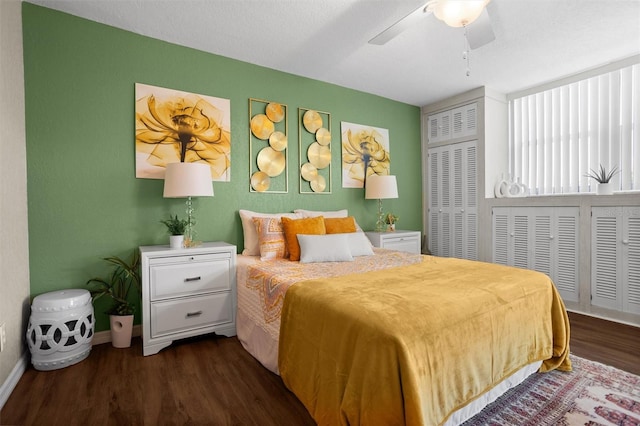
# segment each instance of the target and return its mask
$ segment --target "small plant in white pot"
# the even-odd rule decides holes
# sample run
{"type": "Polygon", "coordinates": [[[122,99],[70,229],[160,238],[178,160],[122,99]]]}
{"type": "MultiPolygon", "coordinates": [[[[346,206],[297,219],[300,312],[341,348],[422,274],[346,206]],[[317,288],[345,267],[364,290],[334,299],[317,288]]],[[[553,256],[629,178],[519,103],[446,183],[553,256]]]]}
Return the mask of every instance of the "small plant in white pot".
{"type": "Polygon", "coordinates": [[[129,294],[134,289],[140,298],[141,292],[140,257],[138,250],[134,250],[130,262],[115,256],[104,258],[114,269],[108,279],[96,277],[87,281],[86,285],[91,286],[90,290],[94,302],[103,296],[112,298],[113,304],[105,313],[110,315],[111,336],[112,346],[119,348],[130,347],[134,313],[134,304],[129,301],[129,294]]]}
{"type": "Polygon", "coordinates": [[[594,179],[598,184],[596,192],[599,195],[609,195],[613,194],[613,185],[610,181],[619,171],[615,165],[608,173],[606,170],[601,164],[598,171],[591,169],[590,173],[585,174],[585,176],[594,179]]]}
{"type": "Polygon", "coordinates": [[[396,222],[397,222],[399,218],[398,216],[393,214],[394,213],[387,213],[385,216],[385,223],[388,225],[387,228],[388,231],[395,231],[396,229],[396,222]]]}
{"type": "Polygon", "coordinates": [[[188,220],[184,219],[179,219],[177,215],[173,216],[173,218],[170,214],[169,219],[160,221],[167,227],[168,232],[170,236],[170,247],[173,249],[182,248],[184,244],[184,235],[188,224],[188,220]]]}

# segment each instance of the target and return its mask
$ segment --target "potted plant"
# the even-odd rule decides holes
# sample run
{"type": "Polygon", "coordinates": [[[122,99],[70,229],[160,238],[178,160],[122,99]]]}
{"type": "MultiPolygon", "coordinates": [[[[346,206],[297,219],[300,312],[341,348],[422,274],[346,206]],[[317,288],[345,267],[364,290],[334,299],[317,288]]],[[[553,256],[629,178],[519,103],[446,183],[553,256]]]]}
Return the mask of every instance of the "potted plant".
{"type": "Polygon", "coordinates": [[[170,236],[170,247],[173,249],[182,248],[184,243],[184,235],[188,224],[188,220],[184,219],[179,219],[177,215],[173,216],[173,218],[170,214],[169,219],[160,221],[167,227],[168,232],[170,236]]]}
{"type": "Polygon", "coordinates": [[[395,231],[395,226],[397,221],[400,218],[392,213],[387,213],[385,216],[385,223],[389,226],[387,227],[388,231],[395,231]]]}
{"type": "Polygon", "coordinates": [[[94,302],[104,296],[111,297],[113,304],[105,313],[110,315],[111,341],[113,346],[119,348],[129,347],[131,343],[131,338],[133,323],[134,306],[129,300],[129,293],[134,290],[141,295],[140,256],[138,251],[134,249],[130,262],[115,256],[104,258],[113,268],[111,275],[106,279],[96,277],[87,281],[86,285],[91,286],[90,290],[94,302]]]}
{"type": "Polygon", "coordinates": [[[596,193],[599,195],[609,195],[613,194],[613,186],[610,182],[611,178],[616,175],[619,171],[615,165],[611,171],[607,172],[605,168],[601,164],[598,172],[592,169],[590,173],[585,174],[585,176],[594,179],[598,184],[596,193]]]}

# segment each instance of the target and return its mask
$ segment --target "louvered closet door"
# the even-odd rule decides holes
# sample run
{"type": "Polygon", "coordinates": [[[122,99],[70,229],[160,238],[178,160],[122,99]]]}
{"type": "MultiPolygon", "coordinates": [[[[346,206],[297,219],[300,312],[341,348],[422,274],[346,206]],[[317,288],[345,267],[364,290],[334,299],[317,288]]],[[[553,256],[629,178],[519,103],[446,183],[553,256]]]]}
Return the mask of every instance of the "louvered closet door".
{"type": "Polygon", "coordinates": [[[622,269],[623,283],[623,311],[633,313],[640,314],[640,208],[630,207],[625,207],[623,211],[622,255],[622,258],[625,262],[622,269]]]}
{"type": "Polygon", "coordinates": [[[462,143],[429,149],[429,230],[430,234],[428,238],[430,251],[436,256],[477,259],[477,172],[476,141],[462,143]]]}
{"type": "Polygon", "coordinates": [[[452,158],[451,179],[453,186],[452,193],[453,213],[452,234],[452,256],[459,258],[477,260],[477,214],[476,141],[452,145],[452,158]]]}
{"type": "Polygon", "coordinates": [[[448,146],[434,148],[429,150],[429,175],[430,179],[429,188],[429,232],[428,239],[430,252],[435,255],[440,256],[447,257],[451,256],[451,248],[452,244],[451,231],[452,212],[451,191],[451,152],[448,146]]]}
{"type": "Polygon", "coordinates": [[[617,285],[620,280],[621,267],[622,245],[618,243],[622,238],[622,207],[592,207],[592,244],[591,251],[592,255],[591,292],[591,304],[611,309],[622,310],[622,293],[617,285]]]}

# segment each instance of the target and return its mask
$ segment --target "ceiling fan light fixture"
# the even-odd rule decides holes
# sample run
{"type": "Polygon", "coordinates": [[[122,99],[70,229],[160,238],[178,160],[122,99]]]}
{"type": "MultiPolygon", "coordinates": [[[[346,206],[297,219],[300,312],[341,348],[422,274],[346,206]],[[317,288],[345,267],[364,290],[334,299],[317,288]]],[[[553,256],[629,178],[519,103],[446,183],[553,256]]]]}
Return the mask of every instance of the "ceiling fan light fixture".
{"type": "Polygon", "coordinates": [[[437,18],[452,27],[460,27],[469,25],[479,17],[483,10],[490,0],[432,0],[426,5],[426,12],[433,12],[437,18]]]}

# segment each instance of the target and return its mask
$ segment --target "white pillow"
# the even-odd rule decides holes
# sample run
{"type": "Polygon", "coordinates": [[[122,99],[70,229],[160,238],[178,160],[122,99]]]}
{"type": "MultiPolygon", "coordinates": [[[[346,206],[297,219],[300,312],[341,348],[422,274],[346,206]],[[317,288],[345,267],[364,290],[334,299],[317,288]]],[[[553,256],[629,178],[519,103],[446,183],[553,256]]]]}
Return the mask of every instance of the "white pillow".
{"type": "Polygon", "coordinates": [[[242,253],[244,255],[259,256],[260,252],[258,236],[255,225],[252,220],[253,217],[275,217],[279,218],[283,216],[294,219],[303,218],[299,213],[261,213],[240,209],[239,214],[242,222],[244,241],[244,249],[242,253]]]}
{"type": "MultiPolygon", "coordinates": [[[[347,209],[338,210],[334,211],[315,211],[300,209],[295,209],[294,212],[301,215],[304,218],[309,218],[313,217],[322,216],[326,218],[345,218],[349,216],[347,209]]],[[[362,229],[354,219],[357,231],[362,231],[362,229]]]]}
{"type": "Polygon", "coordinates": [[[348,244],[350,251],[351,255],[354,257],[372,255],[374,254],[371,242],[370,241],[364,232],[353,232],[355,233],[350,233],[342,234],[347,236],[348,244]]]}
{"type": "Polygon", "coordinates": [[[309,218],[313,217],[322,216],[328,218],[341,218],[348,217],[348,210],[346,209],[335,211],[315,211],[300,209],[295,209],[294,212],[298,214],[302,215],[303,218],[309,218]]]}
{"type": "Polygon", "coordinates": [[[353,261],[353,258],[350,252],[348,241],[347,234],[303,235],[305,234],[298,234],[297,237],[300,247],[300,263],[330,262],[353,261]]]}

